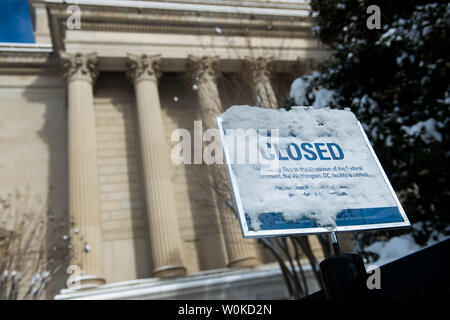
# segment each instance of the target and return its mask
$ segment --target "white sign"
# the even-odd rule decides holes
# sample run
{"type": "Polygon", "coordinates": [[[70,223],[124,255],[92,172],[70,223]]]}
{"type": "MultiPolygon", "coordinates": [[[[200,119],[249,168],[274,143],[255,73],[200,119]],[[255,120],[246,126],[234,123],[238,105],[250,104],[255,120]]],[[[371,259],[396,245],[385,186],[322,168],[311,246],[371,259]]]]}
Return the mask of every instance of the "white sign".
{"type": "Polygon", "coordinates": [[[310,234],[334,231],[347,231],[401,227],[411,226],[408,219],[361,126],[352,112],[348,110],[314,109],[303,107],[295,107],[288,111],[245,106],[233,106],[216,119],[237,209],[243,233],[245,238],[299,234],[310,234]]]}

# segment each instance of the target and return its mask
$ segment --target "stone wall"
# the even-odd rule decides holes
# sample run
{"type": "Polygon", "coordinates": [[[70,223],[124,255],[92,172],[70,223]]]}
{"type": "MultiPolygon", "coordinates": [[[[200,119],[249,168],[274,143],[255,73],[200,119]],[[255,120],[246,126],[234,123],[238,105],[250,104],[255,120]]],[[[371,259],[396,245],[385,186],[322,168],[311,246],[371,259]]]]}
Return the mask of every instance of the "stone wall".
{"type": "MultiPolygon", "coordinates": [[[[31,199],[24,204],[19,200],[15,201],[10,210],[16,215],[22,214],[26,211],[37,211],[43,207],[43,216],[48,215],[47,225],[51,228],[57,227],[56,232],[43,237],[48,243],[54,243],[54,239],[48,237],[61,237],[66,231],[68,223],[67,208],[68,202],[67,189],[67,116],[65,84],[58,75],[6,75],[2,74],[0,78],[0,197],[19,192],[22,197],[31,199]],[[61,222],[66,223],[65,226],[58,227],[61,222]],[[49,211],[44,211],[46,205],[49,211]]],[[[61,274],[49,284],[48,291],[51,296],[64,286],[65,280],[61,274]]],[[[6,220],[0,222],[6,229],[14,228],[6,220]]],[[[46,252],[48,256],[53,252],[46,252]]]]}
{"type": "Polygon", "coordinates": [[[147,222],[144,201],[139,148],[136,123],[136,115],[134,93],[127,82],[123,73],[103,73],[99,78],[95,88],[95,98],[94,98],[96,121],[97,152],[98,162],[100,208],[102,220],[103,264],[104,272],[107,282],[111,282],[151,277],[151,258],[149,246],[147,222]]]}

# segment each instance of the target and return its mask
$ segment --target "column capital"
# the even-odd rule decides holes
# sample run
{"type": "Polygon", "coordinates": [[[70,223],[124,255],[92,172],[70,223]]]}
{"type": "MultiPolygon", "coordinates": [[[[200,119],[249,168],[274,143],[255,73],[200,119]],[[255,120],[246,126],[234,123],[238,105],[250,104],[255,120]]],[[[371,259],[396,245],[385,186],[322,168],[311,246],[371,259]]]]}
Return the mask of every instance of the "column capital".
{"type": "Polygon", "coordinates": [[[161,55],[148,55],[144,54],[140,55],[137,54],[127,53],[127,63],[128,69],[127,76],[134,85],[135,83],[145,79],[156,82],[161,75],[161,55]]]}
{"type": "Polygon", "coordinates": [[[60,54],[63,72],[63,76],[69,81],[76,80],[74,79],[82,80],[90,82],[95,82],[98,75],[97,62],[97,55],[95,52],[86,54],[78,53],[73,54],[62,51],[61,50],[60,54]]]}
{"type": "Polygon", "coordinates": [[[188,69],[192,78],[196,82],[203,82],[206,78],[211,78],[215,79],[219,73],[219,60],[220,62],[219,56],[203,56],[199,57],[197,56],[189,55],[188,69]]]}
{"type": "Polygon", "coordinates": [[[274,63],[274,58],[272,57],[256,57],[258,58],[250,57],[246,57],[245,59],[245,63],[248,69],[251,71],[253,79],[257,80],[258,79],[262,79],[270,77],[271,72],[273,71],[274,63]]]}

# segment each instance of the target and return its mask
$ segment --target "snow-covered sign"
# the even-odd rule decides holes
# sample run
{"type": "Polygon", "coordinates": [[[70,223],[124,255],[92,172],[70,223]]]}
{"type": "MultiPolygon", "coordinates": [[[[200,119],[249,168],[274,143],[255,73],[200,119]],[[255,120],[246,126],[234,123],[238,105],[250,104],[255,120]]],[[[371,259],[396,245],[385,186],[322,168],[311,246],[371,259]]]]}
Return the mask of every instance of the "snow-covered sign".
{"type": "Polygon", "coordinates": [[[245,238],[299,234],[310,234],[334,231],[347,231],[401,227],[411,226],[408,219],[360,124],[350,110],[318,109],[303,107],[295,107],[288,111],[246,106],[233,106],[217,118],[219,133],[224,149],[224,154],[243,234],[245,238]]]}

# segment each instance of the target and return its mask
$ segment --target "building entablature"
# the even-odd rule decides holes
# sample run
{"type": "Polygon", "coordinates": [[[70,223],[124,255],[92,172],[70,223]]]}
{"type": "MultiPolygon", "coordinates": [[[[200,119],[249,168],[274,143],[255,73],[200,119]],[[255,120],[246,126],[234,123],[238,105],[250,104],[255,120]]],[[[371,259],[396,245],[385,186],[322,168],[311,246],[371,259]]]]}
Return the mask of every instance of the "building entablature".
{"type": "Polygon", "coordinates": [[[244,60],[248,57],[271,57],[283,69],[288,70],[294,60],[324,60],[328,54],[312,36],[311,29],[314,23],[308,6],[304,3],[296,8],[290,6],[254,7],[254,0],[236,5],[232,0],[213,5],[207,5],[199,1],[187,3],[175,2],[99,0],[95,1],[75,0],[66,1],[58,0],[46,0],[50,31],[55,52],[85,53],[96,52],[99,60],[99,71],[126,71],[126,58],[129,53],[154,55],[162,54],[162,72],[186,72],[189,56],[220,56],[220,70],[224,72],[233,72],[241,70],[241,65],[235,62],[244,60]],[[67,22],[70,15],[66,9],[72,5],[77,5],[80,10],[80,29],[70,29],[67,22]]]}
{"type": "Polygon", "coordinates": [[[58,67],[58,59],[54,52],[51,44],[5,43],[0,43],[0,73],[36,74],[43,73],[47,73],[50,71],[55,72],[58,67]]]}

